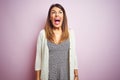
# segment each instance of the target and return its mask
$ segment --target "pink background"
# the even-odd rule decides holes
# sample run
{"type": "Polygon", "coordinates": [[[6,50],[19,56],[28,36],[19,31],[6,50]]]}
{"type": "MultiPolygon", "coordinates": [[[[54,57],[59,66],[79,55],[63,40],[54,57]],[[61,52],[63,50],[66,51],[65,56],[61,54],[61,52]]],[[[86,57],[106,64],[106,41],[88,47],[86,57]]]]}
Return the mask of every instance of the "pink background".
{"type": "Polygon", "coordinates": [[[0,0],[0,80],[34,80],[35,78],[34,65],[35,60],[36,44],[37,37],[39,32],[44,26],[45,21],[47,16],[47,13],[49,8],[52,3],[59,3],[63,5],[66,11],[68,19],[69,27],[73,29],[76,35],[76,48],[78,60],[79,68],[79,74],[80,80],[120,80],[120,1],[118,0],[74,0],[68,1],[44,0],[0,0]]]}

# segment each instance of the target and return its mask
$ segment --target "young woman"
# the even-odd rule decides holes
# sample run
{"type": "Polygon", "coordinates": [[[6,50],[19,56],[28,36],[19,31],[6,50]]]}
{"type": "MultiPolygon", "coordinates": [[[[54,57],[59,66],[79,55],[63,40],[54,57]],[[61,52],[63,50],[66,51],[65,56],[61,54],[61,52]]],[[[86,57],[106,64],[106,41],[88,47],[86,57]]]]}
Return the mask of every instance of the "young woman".
{"type": "Polygon", "coordinates": [[[59,4],[53,4],[49,9],[47,20],[44,29],[40,31],[37,42],[36,60],[35,62],[36,80],[78,80],[78,68],[76,56],[75,51],[75,44],[73,31],[68,29],[68,27],[66,13],[63,7],[59,4]]]}

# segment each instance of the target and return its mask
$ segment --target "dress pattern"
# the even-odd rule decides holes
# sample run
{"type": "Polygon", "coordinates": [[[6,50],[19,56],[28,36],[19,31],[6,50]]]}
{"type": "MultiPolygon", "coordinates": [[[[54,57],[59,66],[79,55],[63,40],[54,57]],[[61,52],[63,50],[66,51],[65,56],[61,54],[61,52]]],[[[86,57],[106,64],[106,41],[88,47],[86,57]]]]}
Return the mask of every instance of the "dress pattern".
{"type": "Polygon", "coordinates": [[[55,44],[51,42],[48,40],[47,43],[49,50],[49,79],[47,80],[69,80],[69,63],[68,65],[69,61],[68,63],[69,59],[69,51],[68,53],[69,49],[70,44],[69,39],[66,40],[59,44],[55,44]]]}

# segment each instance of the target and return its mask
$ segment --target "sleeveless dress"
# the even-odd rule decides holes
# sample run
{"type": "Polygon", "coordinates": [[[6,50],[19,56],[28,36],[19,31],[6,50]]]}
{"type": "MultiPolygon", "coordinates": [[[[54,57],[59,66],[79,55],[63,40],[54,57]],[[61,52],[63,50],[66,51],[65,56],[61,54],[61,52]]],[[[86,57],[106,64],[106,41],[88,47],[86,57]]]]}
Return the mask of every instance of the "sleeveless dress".
{"type": "Polygon", "coordinates": [[[68,53],[69,49],[70,43],[68,38],[67,40],[66,40],[59,44],[55,44],[51,42],[48,40],[47,43],[49,50],[49,76],[48,80],[69,80],[69,51],[68,53]]]}

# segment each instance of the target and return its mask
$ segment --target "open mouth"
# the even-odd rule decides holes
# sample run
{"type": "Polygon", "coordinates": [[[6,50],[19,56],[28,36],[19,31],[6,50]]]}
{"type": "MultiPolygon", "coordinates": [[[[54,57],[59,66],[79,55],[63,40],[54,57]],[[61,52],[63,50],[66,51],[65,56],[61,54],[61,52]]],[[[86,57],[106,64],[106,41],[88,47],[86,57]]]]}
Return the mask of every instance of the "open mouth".
{"type": "Polygon", "coordinates": [[[54,21],[57,26],[60,22],[60,19],[55,19],[54,21]]]}

